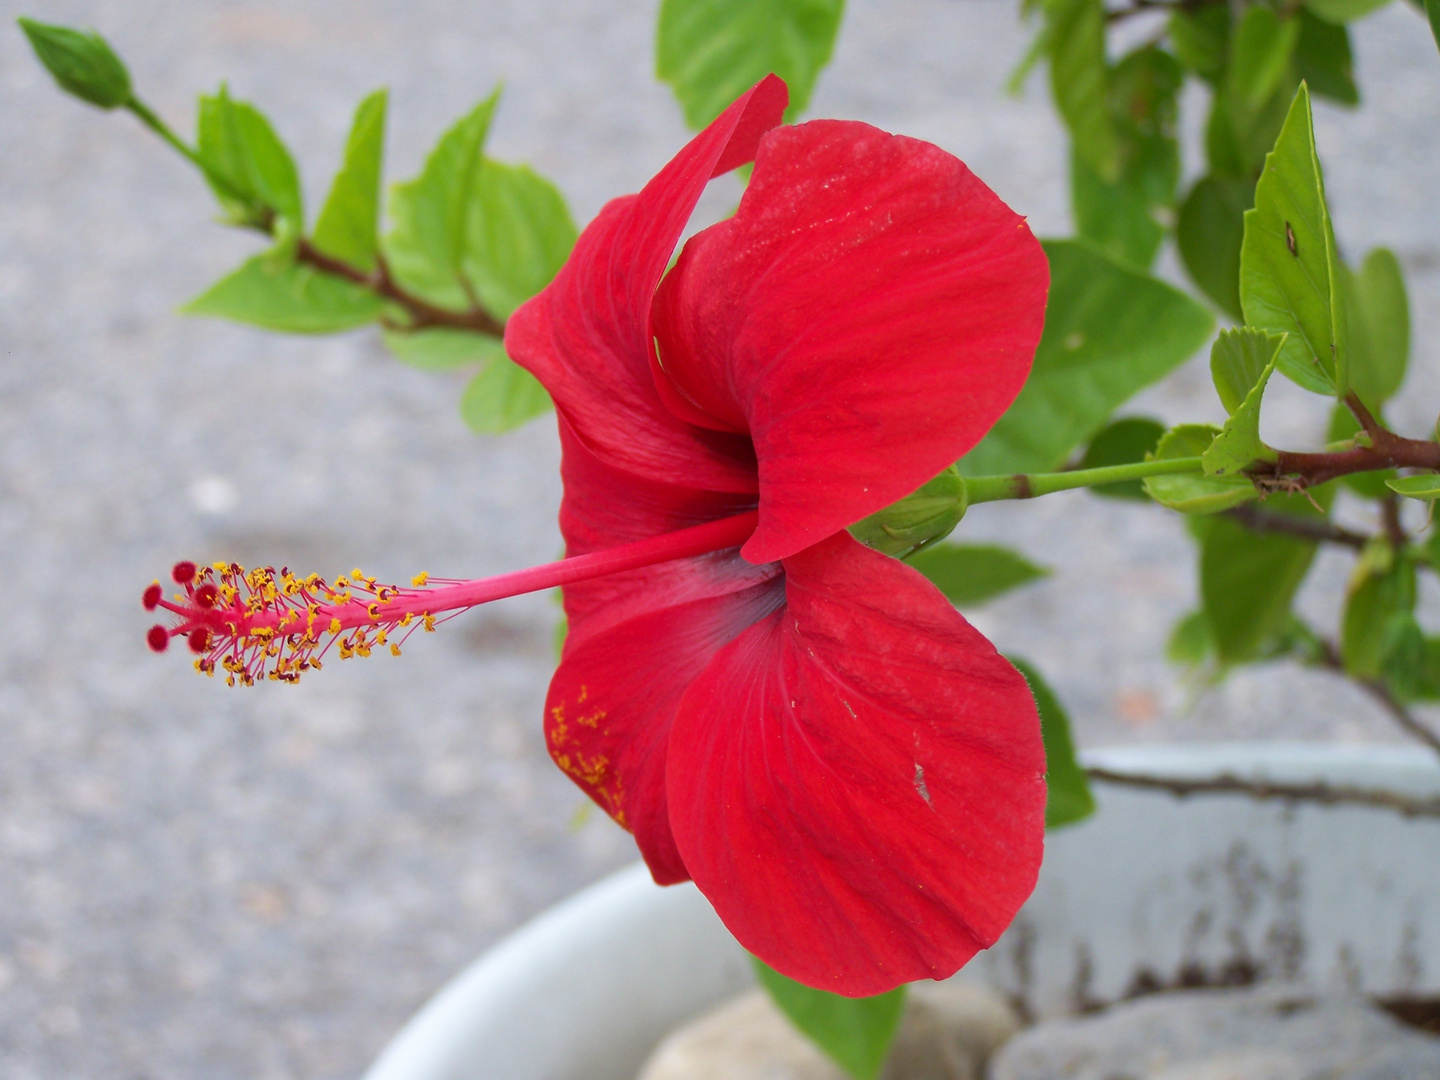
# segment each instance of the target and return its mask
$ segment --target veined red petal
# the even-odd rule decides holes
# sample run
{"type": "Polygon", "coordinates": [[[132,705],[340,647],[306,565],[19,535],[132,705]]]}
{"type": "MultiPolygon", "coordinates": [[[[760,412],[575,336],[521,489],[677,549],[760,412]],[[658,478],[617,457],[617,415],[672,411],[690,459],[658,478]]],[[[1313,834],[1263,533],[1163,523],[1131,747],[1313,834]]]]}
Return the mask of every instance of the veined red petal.
{"type": "Polygon", "coordinates": [[[929,144],[855,122],[826,120],[772,130],[761,142],[753,177],[736,214],[692,238],[656,296],[653,321],[672,411],[688,422],[752,436],[759,469],[760,525],[742,553],[756,563],[787,557],[913,491],[972,447],[1011,403],[1026,379],[1043,324],[1049,267],[1026,223],[953,156],[929,144]]]}
{"type": "Polygon", "coordinates": [[[946,977],[998,938],[1033,888],[1042,856],[1045,760],[1034,702],[1023,677],[916,571],[839,534],[785,561],[787,604],[722,648],[680,701],[668,747],[666,786],[671,824],[685,867],[742,945],[790,978],[849,996],[877,994],[909,980],[946,977]]]}
{"type": "MultiPolygon", "coordinates": [[[[669,885],[689,878],[670,829],[666,792],[666,746],[677,703],[688,686],[719,648],[784,601],[778,565],[762,570],[749,566],[732,551],[727,555],[732,591],[654,610],[588,635],[567,649],[547,696],[545,731],[551,756],[565,773],[620,824],[632,832],[656,882],[669,885]]],[[[714,578],[714,563],[697,572],[714,578]]]]}
{"type": "Polygon", "coordinates": [[[746,440],[698,430],[676,418],[659,400],[651,371],[650,305],[656,288],[706,182],[718,171],[731,169],[751,159],[762,132],[778,124],[789,96],[782,81],[771,75],[743,95],[693,140],[636,195],[611,201],[581,235],[568,262],[548,287],[514,313],[508,322],[505,343],[508,354],[534,374],[554,398],[559,411],[589,450],[615,467],[660,481],[724,491],[754,492],[756,482],[746,440]]]}

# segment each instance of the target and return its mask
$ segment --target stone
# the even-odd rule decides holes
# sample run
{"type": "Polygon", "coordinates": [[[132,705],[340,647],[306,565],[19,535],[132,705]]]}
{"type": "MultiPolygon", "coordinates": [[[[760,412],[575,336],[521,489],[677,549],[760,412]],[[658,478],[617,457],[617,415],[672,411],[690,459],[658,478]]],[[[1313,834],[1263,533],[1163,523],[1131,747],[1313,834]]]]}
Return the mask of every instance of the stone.
{"type": "Polygon", "coordinates": [[[1205,990],[1165,993],[1118,1005],[1101,1014],[1043,1022],[1009,1042],[992,1060],[985,1080],[1416,1080],[1440,1076],[1440,1038],[1407,1027],[1364,998],[1352,995],[1313,992],[1297,986],[1267,986],[1235,990],[1205,990]]]}
{"type": "MultiPolygon", "coordinates": [[[[669,1034],[658,1046],[639,1073],[638,1080],[849,1080],[844,1071],[795,1029],[761,989],[738,997],[669,1034]]],[[[995,993],[969,983],[952,981],[912,985],[901,1025],[880,1080],[980,1080],[989,1056],[1020,1029],[1019,1021],[1011,1007],[995,993]]]]}

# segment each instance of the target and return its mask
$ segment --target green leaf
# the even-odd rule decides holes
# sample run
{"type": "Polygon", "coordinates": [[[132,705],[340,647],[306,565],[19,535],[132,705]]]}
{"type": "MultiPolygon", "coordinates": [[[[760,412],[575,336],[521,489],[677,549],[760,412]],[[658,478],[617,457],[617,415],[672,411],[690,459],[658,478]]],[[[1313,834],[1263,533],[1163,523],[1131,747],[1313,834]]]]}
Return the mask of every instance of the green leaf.
{"type": "Polygon", "coordinates": [[[1025,676],[1034,697],[1040,718],[1046,758],[1047,798],[1045,820],[1047,830],[1059,828],[1079,821],[1091,815],[1097,809],[1087,778],[1077,759],[1068,716],[1053,691],[1030,663],[1014,657],[1006,657],[1025,676]]]}
{"type": "Polygon", "coordinates": [[[385,344],[400,360],[408,365],[422,370],[441,371],[465,366],[495,362],[509,362],[500,340],[488,335],[446,328],[428,328],[416,331],[387,330],[382,333],[385,344]]]}
{"type": "Polygon", "coordinates": [[[200,97],[197,151],[212,189],[233,223],[273,232],[280,239],[299,235],[303,228],[303,206],[298,171],[291,155],[267,119],[254,105],[229,98],[228,90],[223,84],[217,95],[200,97]]]}
{"type": "Polygon", "coordinates": [[[1205,132],[1205,147],[1211,174],[1244,181],[1252,186],[1284,123],[1298,80],[1291,69],[1287,71],[1278,89],[1263,105],[1256,107],[1238,101],[1226,82],[1218,87],[1213,99],[1211,113],[1205,132]]]}
{"type": "Polygon", "coordinates": [[[1257,186],[1255,208],[1246,213],[1241,260],[1241,302],[1248,325],[1290,334],[1280,354],[1278,369],[1305,388],[1342,398],[1348,387],[1347,335],[1336,244],[1326,204],[1322,172],[1316,152],[1308,91],[1302,84],[1257,186]]]}
{"type": "Polygon", "coordinates": [[[1051,60],[1051,88],[1057,107],[1071,134],[1075,150],[1104,182],[1113,183],[1120,177],[1120,145],[1107,100],[1107,69],[1105,53],[1105,14],[1102,0],[1047,0],[1045,7],[1051,60]]]}
{"type": "Polygon", "coordinates": [[[1386,653],[1386,631],[1395,618],[1411,616],[1415,607],[1416,593],[1415,567],[1411,559],[1397,556],[1384,542],[1363,553],[1348,589],[1341,630],[1341,654],[1346,672],[1355,678],[1372,679],[1380,676],[1386,653]]]}
{"type": "Polygon", "coordinates": [[[466,387],[461,402],[461,414],[466,423],[476,432],[486,434],[499,434],[513,429],[552,408],[551,399],[541,384],[527,371],[506,358],[496,358],[487,364],[466,387]]]}
{"type": "Polygon", "coordinates": [[[1106,182],[1081,153],[1072,147],[1071,188],[1073,209],[1078,232],[1120,262],[1147,271],[1165,234],[1164,221],[1172,217],[1180,169],[1176,127],[1176,96],[1183,82],[1183,71],[1173,56],[1151,45],[1128,53],[1107,75],[1107,101],[1120,142],[1121,170],[1113,183],[1106,182]]]}
{"type": "Polygon", "coordinates": [[[1259,438],[1260,410],[1263,393],[1276,364],[1285,337],[1245,328],[1222,332],[1212,351],[1211,367],[1217,389],[1231,414],[1218,435],[1201,457],[1206,477],[1235,475],[1258,460],[1275,461],[1275,455],[1259,438]],[[1259,374],[1253,374],[1248,368],[1268,350],[1270,354],[1259,374]],[[1230,405],[1248,377],[1254,380],[1231,410],[1230,405]]]}
{"type": "Polygon", "coordinates": [[[1385,480],[1386,487],[1402,496],[1419,500],[1433,500],[1440,497],[1440,475],[1429,473],[1385,480]]]}
{"type": "Polygon", "coordinates": [[[417,178],[392,187],[389,208],[394,227],[385,239],[385,254],[393,274],[403,285],[436,304],[463,311],[472,304],[471,287],[463,276],[472,196],[481,165],[483,146],[500,93],[498,88],[441,136],[417,178]]]}
{"type": "Polygon", "coordinates": [[[1295,60],[1298,73],[1315,94],[1351,106],[1359,104],[1359,92],[1354,80],[1352,51],[1347,28],[1323,21],[1302,8],[1298,14],[1300,30],[1295,52],[1295,60]]]}
{"type": "Polygon", "coordinates": [[[1284,340],[1284,335],[1275,335],[1248,327],[1221,330],[1212,348],[1210,364],[1213,382],[1227,414],[1235,414],[1256,386],[1263,384],[1284,340]]]}
{"type": "Polygon", "coordinates": [[[1385,625],[1382,638],[1380,676],[1396,698],[1407,701],[1426,696],[1433,684],[1433,670],[1429,651],[1423,630],[1411,612],[1395,613],[1385,625]]]}
{"type": "Polygon", "coordinates": [[[1236,319],[1242,318],[1239,289],[1240,258],[1244,232],[1244,213],[1251,207],[1253,186],[1245,181],[1208,175],[1198,181],[1181,206],[1177,222],[1176,239],[1180,256],[1192,280],[1222,311],[1236,319]]]}
{"type": "Polygon", "coordinates": [[[1432,31],[1432,36],[1440,48],[1440,0],[1424,0],[1424,9],[1432,31]]]}
{"type": "MultiPolygon", "coordinates": [[[[1317,547],[1315,543],[1280,534],[1258,534],[1227,518],[1214,519],[1202,543],[1200,562],[1200,592],[1206,620],[1220,661],[1228,665],[1259,659],[1270,639],[1284,630],[1289,622],[1291,603],[1310,566],[1317,547]]],[[[1275,509],[1282,500],[1270,499],[1266,509],[1275,509]]]]}
{"type": "Polygon", "coordinates": [[[829,60],[844,9],[844,0],[662,0],[659,15],[656,54],[656,76],[671,86],[684,111],[686,123],[696,130],[706,125],[742,93],[772,71],[788,83],[791,99],[785,115],[790,121],[804,109],[819,73],[829,60]]]}
{"type": "Polygon", "coordinates": [[[1203,663],[1214,650],[1214,644],[1207,618],[1203,610],[1195,610],[1182,617],[1174,626],[1166,646],[1166,657],[1173,663],[1195,668],[1203,663]]]}
{"type": "Polygon", "coordinates": [[[94,31],[85,32],[21,17],[17,21],[39,59],[62,89],[100,108],[111,109],[127,104],[132,94],[131,80],[125,65],[102,37],[94,31]]]}
{"type": "Polygon", "coordinates": [[[1305,6],[1318,17],[1328,22],[1342,24],[1357,20],[1384,6],[1390,0],[1306,0],[1305,6]]]}
{"type": "Polygon", "coordinates": [[[906,986],[872,997],[849,998],[807,986],[785,977],[758,959],[752,957],[757,978],[776,1004],[803,1033],[856,1080],[874,1080],[886,1058],[904,1010],[906,986]]]}
{"type": "Polygon", "coordinates": [[[1300,31],[1300,22],[1294,19],[1281,20],[1268,6],[1256,5],[1247,8],[1234,31],[1225,86],[1232,104],[1248,116],[1259,111],[1279,87],[1289,65],[1300,31]]]}
{"type": "Polygon", "coordinates": [[[1260,410],[1263,393],[1276,364],[1286,336],[1246,327],[1222,331],[1211,349],[1211,376],[1223,404],[1230,415],[1220,433],[1203,455],[1205,475],[1213,477],[1236,474],[1257,460],[1274,461],[1275,455],[1259,438],[1260,410]]]}
{"type": "Polygon", "coordinates": [[[524,302],[544,288],[568,258],[578,233],[559,189],[527,167],[504,164],[483,158],[470,196],[462,270],[487,310],[503,320],[524,302]]]}
{"type": "Polygon", "coordinates": [[[1010,409],[959,465],[964,475],[1047,471],[1060,467],[1071,452],[1094,436],[1118,407],[1143,388],[1162,378],[1200,348],[1213,328],[1213,318],[1201,305],[1174,287],[1120,265],[1082,241],[1047,241],[1044,246],[1050,262],[1051,284],[1044,331],[1028,381],[1010,409]]]}
{"type": "MultiPolygon", "coordinates": [[[[1166,430],[1163,424],[1155,420],[1141,417],[1127,417],[1113,422],[1096,435],[1087,448],[1078,468],[1087,469],[1140,462],[1145,460],[1156,447],[1166,430]]],[[[1093,495],[1149,502],[1141,481],[1134,480],[1088,488],[1093,495]]]]}
{"type": "MultiPolygon", "coordinates": [[[[1151,498],[1170,509],[1187,514],[1212,514],[1258,498],[1258,493],[1249,479],[1242,475],[1211,477],[1191,474],[1148,477],[1144,482],[1145,491],[1151,498]]],[[[1165,433],[1152,456],[1158,460],[1203,456],[1219,433],[1219,429],[1209,425],[1181,425],[1165,433]]]]}
{"type": "Polygon", "coordinates": [[[1193,7],[1177,3],[1172,12],[1168,28],[1171,45],[1177,58],[1183,65],[1204,78],[1212,81],[1224,73],[1230,29],[1230,13],[1226,5],[1206,4],[1193,7]]]}
{"type": "Polygon", "coordinates": [[[180,309],[185,314],[220,317],[283,332],[320,334],[356,328],[376,320],[383,303],[371,292],[351,282],[296,263],[281,251],[270,251],[253,257],[180,309]]]}
{"type": "Polygon", "coordinates": [[[381,175],[387,99],[387,92],[382,88],[367,96],[357,108],[345,151],[344,160],[315,226],[313,242],[321,252],[368,272],[375,267],[378,244],[381,175]]]}
{"type": "Polygon", "coordinates": [[[1403,273],[1395,255],[1387,249],[1377,248],[1370,252],[1358,272],[1352,273],[1340,263],[1344,299],[1348,320],[1351,385],[1366,406],[1375,411],[1397,392],[1404,380],[1410,352],[1410,318],[1403,273]]]}
{"type": "Polygon", "coordinates": [[[1115,183],[1106,183],[1079,152],[1072,149],[1071,172],[1071,191],[1072,207],[1078,234],[1121,263],[1143,272],[1148,271],[1166,233],[1155,213],[1167,204],[1151,199],[1150,189],[1161,185],[1164,179],[1178,175],[1178,150],[1173,141],[1157,141],[1144,147],[1154,157],[1130,170],[1126,169],[1115,183]]]}
{"type": "Polygon", "coordinates": [[[1018,553],[1000,546],[940,543],[925,548],[909,558],[908,563],[929,579],[956,605],[963,608],[978,606],[1006,592],[1048,575],[1050,571],[1034,564],[1018,553]]]}

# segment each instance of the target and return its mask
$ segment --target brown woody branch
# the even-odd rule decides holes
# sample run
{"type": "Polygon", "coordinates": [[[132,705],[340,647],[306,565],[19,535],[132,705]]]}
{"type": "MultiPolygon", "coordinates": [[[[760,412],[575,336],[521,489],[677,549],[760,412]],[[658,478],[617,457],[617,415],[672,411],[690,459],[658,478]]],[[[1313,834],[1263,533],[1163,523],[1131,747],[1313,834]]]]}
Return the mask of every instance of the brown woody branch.
{"type": "Polygon", "coordinates": [[[1281,534],[1309,541],[1334,543],[1358,550],[1363,549],[1372,539],[1365,534],[1347,529],[1320,518],[1308,518],[1274,511],[1252,503],[1248,503],[1224,512],[1226,516],[1257,534],[1281,534]]]}
{"type": "Polygon", "coordinates": [[[1346,672],[1342,656],[1333,642],[1321,641],[1322,651],[1314,661],[1314,665],[1348,676],[1382,706],[1395,723],[1413,737],[1440,753],[1440,735],[1416,717],[1396,698],[1383,681],[1356,677],[1346,672]]]}
{"type": "Polygon", "coordinates": [[[474,302],[468,310],[459,312],[436,306],[406,290],[393,279],[383,257],[378,255],[375,270],[368,272],[320,252],[306,237],[298,241],[296,256],[299,262],[358,284],[384,299],[394,302],[405,310],[408,320],[403,329],[416,330],[433,327],[445,327],[504,338],[505,323],[474,302]]]}
{"type": "Polygon", "coordinates": [[[1440,817],[1440,797],[1415,797],[1384,789],[1365,788],[1349,785],[1333,785],[1322,782],[1290,783],[1244,778],[1228,773],[1212,777],[1188,779],[1118,771],[1100,767],[1087,767],[1084,772],[1090,779],[1107,784],[1167,792],[1179,798],[1202,794],[1243,795],[1260,801],[1273,800],[1316,803],[1323,805],[1353,804],[1392,810],[1408,817],[1440,817]]]}
{"type": "Polygon", "coordinates": [[[1274,463],[1259,463],[1247,472],[1262,490],[1301,490],[1319,485],[1345,475],[1396,468],[1410,468],[1440,472],[1440,443],[1404,438],[1376,424],[1375,430],[1366,432],[1372,445],[1339,451],[1313,453],[1278,451],[1274,463]]]}

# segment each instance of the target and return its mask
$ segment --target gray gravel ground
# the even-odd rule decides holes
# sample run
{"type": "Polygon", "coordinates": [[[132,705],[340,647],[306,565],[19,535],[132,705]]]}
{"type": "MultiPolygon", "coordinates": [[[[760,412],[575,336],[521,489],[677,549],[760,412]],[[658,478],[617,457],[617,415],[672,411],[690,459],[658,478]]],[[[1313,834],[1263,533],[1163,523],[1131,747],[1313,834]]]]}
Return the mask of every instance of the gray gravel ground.
{"type": "MultiPolygon", "coordinates": [[[[557,449],[548,419],[500,440],[470,436],[455,414],[459,380],[407,370],[386,356],[370,333],[304,341],[175,315],[176,306],[254,249],[253,240],[212,225],[208,194],[189,170],[125,116],[106,116],[57,94],[10,23],[20,13],[103,28],[129,60],[141,89],[164,115],[188,128],[195,93],[223,79],[270,110],[302,158],[312,207],[336,163],[353,103],[377,84],[392,87],[391,177],[410,175],[441,128],[503,77],[507,87],[491,150],[554,176],[583,223],[612,195],[636,189],[686,138],[670,93],[650,77],[654,2],[292,0],[278,3],[0,1],[0,587],[0,1075],[10,1079],[351,1078],[444,978],[532,913],[634,856],[628,838],[599,817],[577,818],[581,799],[544,756],[538,723],[556,610],[545,597],[519,598],[470,615],[394,660],[352,665],[296,688],[233,692],[193,677],[183,659],[146,654],[139,590],[180,556],[274,562],[332,572],[359,564],[382,577],[491,574],[556,555],[557,449]]],[[[1003,648],[1037,660],[1073,710],[1082,742],[1269,737],[1391,739],[1384,717],[1341,682],[1318,676],[1256,670],[1193,705],[1161,655],[1168,624],[1194,601],[1188,543],[1177,523],[1154,510],[1065,496],[1034,505],[980,508],[964,526],[969,537],[1005,538],[1058,570],[1054,580],[997,604],[976,620],[1003,648]]],[[[937,142],[962,156],[1045,235],[1066,232],[1062,139],[1038,79],[1015,101],[998,89],[1027,42],[1011,0],[853,0],[838,52],[814,99],[813,114],[855,117],[937,142]]],[[[1320,137],[1342,244],[1396,247],[1412,278],[1421,394],[1398,414],[1415,431],[1427,430],[1440,396],[1440,232],[1431,179],[1440,173],[1440,62],[1423,20],[1400,2],[1356,28],[1359,77],[1371,100],[1355,115],[1321,107],[1320,137]]],[[[1203,365],[1192,365],[1142,402],[1172,420],[1216,414],[1203,365]]],[[[1315,416],[1297,400],[1271,427],[1300,439],[1315,416]]],[[[1306,593],[1307,608],[1332,618],[1339,585],[1306,593]]]]}

